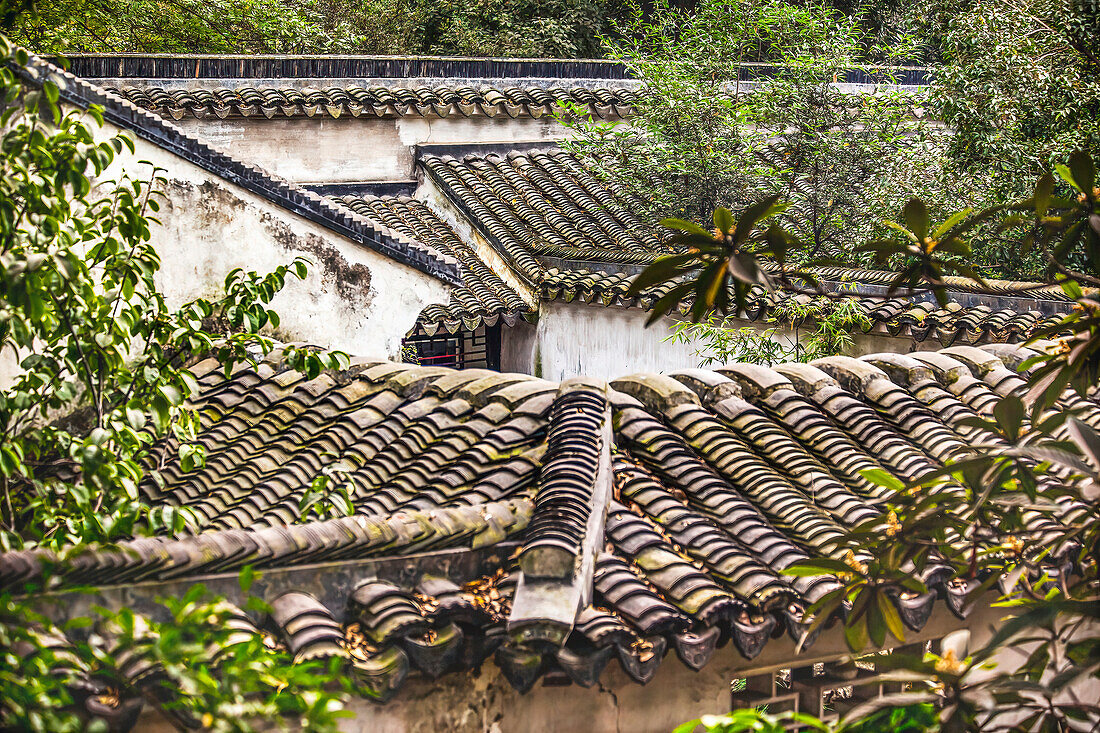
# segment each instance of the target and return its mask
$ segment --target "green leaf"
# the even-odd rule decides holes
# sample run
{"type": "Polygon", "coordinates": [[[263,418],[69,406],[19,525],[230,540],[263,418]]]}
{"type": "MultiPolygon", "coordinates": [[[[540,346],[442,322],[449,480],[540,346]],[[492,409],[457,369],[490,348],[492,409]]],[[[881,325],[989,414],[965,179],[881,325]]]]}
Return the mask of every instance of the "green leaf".
{"type": "Polygon", "coordinates": [[[1095,167],[1091,155],[1082,149],[1071,154],[1068,161],[1068,168],[1078,189],[1090,195],[1095,185],[1095,167]]]}
{"type": "Polygon", "coordinates": [[[1073,175],[1068,167],[1062,164],[1056,164],[1054,167],[1057,173],[1064,181],[1075,189],[1079,188],[1077,185],[1073,175]]]}
{"type": "Polygon", "coordinates": [[[239,574],[238,580],[241,591],[246,593],[249,591],[257,577],[254,566],[251,563],[243,567],[239,574]]]}
{"type": "Polygon", "coordinates": [[[692,265],[698,261],[698,255],[693,253],[674,255],[660,258],[633,279],[626,293],[631,296],[639,295],[647,288],[676,279],[689,269],[687,266],[692,265]]]}
{"type": "Polygon", "coordinates": [[[1070,437],[1090,462],[1096,471],[1100,472],[1100,436],[1095,429],[1075,417],[1070,417],[1066,426],[1070,437]]]}
{"type": "Polygon", "coordinates": [[[866,618],[861,618],[846,625],[844,630],[845,638],[849,648],[853,652],[859,652],[865,649],[869,645],[866,618]]]}
{"type": "Polygon", "coordinates": [[[1025,412],[1023,401],[1015,395],[1010,394],[1000,399],[993,407],[994,416],[998,424],[1009,440],[1014,442],[1020,434],[1025,412]]]}
{"type": "Polygon", "coordinates": [[[852,569],[842,561],[821,557],[796,561],[781,571],[784,575],[805,576],[826,575],[834,573],[851,573],[852,569]]]}
{"type": "Polygon", "coordinates": [[[735,221],[731,212],[727,209],[723,207],[718,207],[713,214],[713,220],[716,230],[726,236],[735,227],[735,221]]]}
{"type": "Polygon", "coordinates": [[[880,607],[881,602],[879,598],[882,593],[881,589],[877,589],[868,587],[864,592],[874,596],[875,603],[869,604],[867,615],[867,630],[872,644],[877,648],[882,647],[885,643],[886,632],[887,628],[880,607]]]}
{"type": "Polygon", "coordinates": [[[907,202],[903,210],[903,217],[906,223],[908,230],[914,234],[919,241],[922,241],[928,237],[929,227],[929,216],[927,208],[923,201],[918,198],[914,197],[907,202]]]}
{"type": "Polygon", "coordinates": [[[695,288],[695,282],[682,283],[674,287],[665,295],[656,301],[652,307],[650,314],[646,322],[647,327],[661,320],[673,308],[695,288]]]}
{"type": "Polygon", "coordinates": [[[670,229],[704,237],[708,239],[713,239],[713,233],[708,231],[696,223],[676,218],[667,218],[660,221],[661,226],[670,229]]]}
{"type": "Polygon", "coordinates": [[[1037,182],[1033,198],[1035,207],[1035,214],[1038,219],[1046,215],[1049,205],[1054,186],[1054,179],[1050,172],[1046,172],[1037,182]]]}
{"type": "Polygon", "coordinates": [[[751,204],[743,211],[737,224],[737,234],[736,238],[739,243],[747,241],[757,223],[776,205],[780,197],[776,194],[759,200],[751,204]]]}
{"type": "Polygon", "coordinates": [[[948,219],[937,228],[933,234],[933,238],[939,239],[974,210],[968,207],[951,215],[948,219]]]}
{"type": "Polygon", "coordinates": [[[892,474],[879,467],[874,469],[867,469],[859,472],[865,479],[872,483],[892,490],[899,493],[905,491],[906,486],[902,481],[892,474]]]}
{"type": "Polygon", "coordinates": [[[876,595],[876,600],[881,614],[891,634],[900,642],[905,642],[904,628],[899,613],[894,605],[884,592],[879,591],[876,595]]]}

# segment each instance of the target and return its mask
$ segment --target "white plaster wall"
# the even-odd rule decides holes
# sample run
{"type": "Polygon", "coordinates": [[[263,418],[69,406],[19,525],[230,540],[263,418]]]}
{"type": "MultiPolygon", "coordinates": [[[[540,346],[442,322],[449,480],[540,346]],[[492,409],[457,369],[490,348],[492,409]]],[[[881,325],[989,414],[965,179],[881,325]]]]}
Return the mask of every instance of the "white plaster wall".
{"type": "Polygon", "coordinates": [[[502,372],[511,372],[534,375],[534,356],[537,339],[537,326],[521,318],[516,320],[515,324],[510,327],[504,325],[501,329],[501,342],[500,367],[502,372]]]}
{"type": "Polygon", "coordinates": [[[640,309],[550,301],[542,305],[538,322],[533,357],[533,374],[552,381],[583,375],[597,379],[607,380],[637,372],[666,372],[699,366],[699,360],[690,346],[662,341],[671,334],[669,319],[648,328],[643,327],[648,314],[640,309]]]}
{"type": "Polygon", "coordinates": [[[158,225],[153,227],[153,241],[163,262],[158,281],[171,307],[196,297],[218,297],[226,274],[236,266],[265,273],[302,255],[313,263],[304,282],[291,278],[271,305],[281,316],[281,325],[274,335],[286,341],[304,341],[358,355],[397,357],[402,337],[413,327],[419,314],[428,304],[447,302],[451,288],[439,280],[393,260],[324,227],[288,211],[151,144],[138,140],[136,154],[121,156],[103,178],[120,175],[124,171],[147,177],[150,163],[163,168],[168,179],[158,225]]]}
{"type": "MultiPolygon", "coordinates": [[[[580,375],[606,380],[641,371],[661,373],[701,366],[703,345],[665,341],[671,335],[673,320],[667,318],[648,328],[644,326],[648,313],[640,309],[551,301],[542,304],[534,338],[525,333],[512,333],[510,328],[502,334],[502,362],[507,361],[509,370],[526,372],[554,381],[580,375]]],[[[941,346],[936,343],[915,344],[911,339],[861,334],[856,336],[850,353],[854,356],[880,352],[906,353],[918,349],[936,350],[941,346]]],[[[731,322],[732,329],[747,326],[762,331],[771,328],[769,324],[735,320],[731,322]]],[[[772,338],[788,346],[794,338],[790,331],[778,331],[772,338]]]]}
{"type": "Polygon", "coordinates": [[[312,118],[275,118],[197,119],[188,115],[175,123],[187,132],[200,137],[237,158],[253,163],[295,182],[314,183],[402,180],[414,179],[413,146],[424,143],[437,144],[555,140],[565,136],[566,130],[551,117],[529,118],[451,116],[444,118],[409,116],[399,118],[349,117],[332,118],[319,115],[312,118]]]}

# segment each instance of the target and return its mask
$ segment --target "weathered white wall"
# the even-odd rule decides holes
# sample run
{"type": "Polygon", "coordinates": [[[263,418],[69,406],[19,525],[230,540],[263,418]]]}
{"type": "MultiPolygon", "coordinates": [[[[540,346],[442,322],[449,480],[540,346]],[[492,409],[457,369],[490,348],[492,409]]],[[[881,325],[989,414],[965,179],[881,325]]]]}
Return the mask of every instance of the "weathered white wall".
{"type": "Polygon", "coordinates": [[[153,228],[153,241],[163,262],[158,281],[170,305],[174,306],[196,297],[218,297],[226,274],[236,266],[265,273],[302,255],[313,263],[306,281],[289,278],[285,288],[271,305],[281,316],[281,325],[274,335],[286,341],[304,341],[362,356],[398,356],[402,337],[412,328],[420,312],[431,303],[446,303],[451,288],[439,280],[389,258],[230,183],[154,145],[138,140],[135,154],[120,157],[104,178],[120,175],[125,170],[134,175],[148,176],[147,161],[164,169],[167,180],[159,225],[153,228]]]}
{"type": "MultiPolygon", "coordinates": [[[[641,371],[666,372],[700,366],[702,345],[665,341],[672,333],[672,322],[669,318],[648,328],[644,326],[648,313],[640,309],[552,301],[543,303],[533,339],[527,331],[502,330],[502,366],[507,362],[507,370],[530,373],[553,381],[581,375],[605,380],[641,371]]],[[[919,348],[937,349],[939,345],[931,342],[923,346],[905,338],[860,334],[855,336],[851,356],[880,352],[906,353],[919,348]]],[[[769,324],[732,320],[731,328],[751,327],[761,332],[770,328],[769,324]]],[[[773,339],[788,346],[794,335],[787,330],[774,333],[773,339]]]]}
{"type": "Polygon", "coordinates": [[[398,118],[350,117],[332,118],[318,115],[312,118],[275,118],[197,119],[188,115],[175,123],[186,131],[202,138],[240,160],[248,161],[295,182],[310,183],[410,180],[414,177],[413,147],[418,144],[437,144],[557,140],[565,135],[565,129],[552,118],[463,116],[455,115],[444,118],[408,116],[398,118]]]}
{"type": "Polygon", "coordinates": [[[500,364],[502,372],[516,372],[526,374],[535,374],[533,360],[537,337],[537,325],[522,319],[518,319],[513,326],[503,325],[501,329],[501,343],[500,364]]]}
{"type": "Polygon", "coordinates": [[[666,320],[647,328],[643,327],[648,314],[640,309],[550,301],[542,304],[531,356],[531,373],[552,381],[580,375],[606,380],[640,371],[663,372],[699,366],[699,361],[691,346],[662,341],[671,334],[670,321],[666,320]]]}

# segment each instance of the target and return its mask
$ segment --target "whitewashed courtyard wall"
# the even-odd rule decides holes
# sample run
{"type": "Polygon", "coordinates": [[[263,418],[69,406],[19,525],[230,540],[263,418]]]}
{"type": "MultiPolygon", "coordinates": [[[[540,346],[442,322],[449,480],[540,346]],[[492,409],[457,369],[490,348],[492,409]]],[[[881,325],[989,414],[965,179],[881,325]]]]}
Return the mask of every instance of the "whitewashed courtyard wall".
{"type": "MultiPolygon", "coordinates": [[[[582,375],[605,380],[640,371],[663,373],[701,366],[702,343],[686,344],[670,340],[675,322],[668,318],[646,329],[645,323],[649,313],[640,309],[555,301],[541,303],[537,325],[518,324],[502,333],[502,369],[533,374],[554,381],[582,375]]],[[[922,346],[908,338],[858,334],[849,353],[854,356],[880,352],[908,353],[922,346]]],[[[770,329],[770,324],[736,320],[731,322],[731,328],[750,327],[760,332],[770,329]]],[[[772,338],[788,346],[794,338],[791,331],[778,331],[772,338]]]]}
{"type": "MultiPolygon", "coordinates": [[[[290,280],[271,305],[283,319],[274,335],[286,341],[304,341],[362,356],[398,356],[402,337],[412,328],[420,312],[429,304],[446,302],[451,289],[444,282],[385,256],[225,180],[140,138],[133,155],[121,155],[104,178],[116,177],[125,172],[136,177],[148,177],[151,164],[163,168],[166,179],[159,224],[153,227],[153,242],[163,262],[158,282],[171,306],[198,297],[218,297],[226,274],[235,267],[264,272],[303,256],[313,263],[306,281],[290,280]]],[[[107,126],[104,135],[117,131],[107,126]]]]}
{"type": "Polygon", "coordinates": [[[187,116],[175,123],[187,132],[202,138],[240,160],[247,160],[289,180],[301,183],[337,183],[410,180],[414,178],[414,146],[421,144],[502,143],[558,140],[565,136],[566,130],[552,118],[464,117],[456,115],[447,118],[408,116],[393,118],[366,117],[266,119],[199,119],[187,116]]]}

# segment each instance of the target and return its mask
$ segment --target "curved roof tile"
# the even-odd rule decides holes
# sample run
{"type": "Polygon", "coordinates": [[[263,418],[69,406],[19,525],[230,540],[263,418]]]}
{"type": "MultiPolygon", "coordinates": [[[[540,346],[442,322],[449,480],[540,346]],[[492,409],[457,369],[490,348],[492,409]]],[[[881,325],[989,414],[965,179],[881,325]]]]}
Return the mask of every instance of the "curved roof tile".
{"type": "Polygon", "coordinates": [[[274,118],[279,117],[377,117],[428,116],[544,117],[557,113],[560,103],[580,104],[589,113],[602,119],[627,117],[631,114],[640,93],[635,89],[622,87],[608,89],[585,86],[557,86],[549,88],[508,86],[454,87],[450,86],[392,87],[357,86],[306,88],[258,86],[182,89],[147,86],[109,87],[110,91],[145,109],[179,120],[186,116],[199,118],[216,117],[274,118]]]}
{"type": "MultiPolygon", "coordinates": [[[[194,578],[243,568],[343,567],[341,561],[405,557],[401,582],[363,576],[325,606],[302,586],[268,587],[277,639],[299,659],[336,656],[384,700],[394,693],[411,670],[434,677],[451,669],[475,666],[491,654],[515,687],[526,691],[546,672],[559,669],[577,684],[591,684],[614,657],[637,682],[648,681],[669,649],[696,668],[706,663],[719,636],[730,638],[747,659],[759,653],[776,627],[801,635],[801,610],[837,585],[831,576],[799,577],[782,574],[792,562],[812,556],[838,557],[833,541],[844,527],[883,515],[890,490],[868,483],[860,472],[877,467],[907,481],[980,439],[968,418],[992,414],[993,396],[1022,388],[1012,368],[1028,352],[1004,345],[898,355],[886,354],[766,367],[747,364],[661,375],[630,375],[592,391],[570,391],[531,376],[371,362],[309,379],[274,360],[237,367],[228,377],[212,360],[195,366],[206,466],[183,473],[171,444],[160,445],[152,460],[165,460],[164,485],[142,486],[149,502],[187,506],[198,514],[201,535],[144,538],[70,558],[58,566],[64,583],[106,586],[194,578]],[[596,551],[589,604],[577,607],[571,632],[558,647],[520,644],[506,629],[523,586],[516,540],[529,548],[558,542],[574,553],[586,542],[596,551]],[[299,500],[324,467],[339,468],[357,513],[350,516],[300,524],[299,500]],[[485,572],[452,563],[450,579],[418,575],[412,554],[445,549],[501,548],[485,572]],[[593,468],[600,452],[607,456],[613,490],[601,536],[584,536],[599,473],[593,468]],[[610,445],[599,438],[601,424],[614,438],[610,445]]],[[[13,588],[41,573],[50,556],[23,550],[0,555],[0,587],[13,588]]],[[[946,567],[930,567],[924,575],[957,614],[961,592],[946,567]]],[[[931,596],[897,600],[906,623],[917,629],[928,619],[931,596]]],[[[1100,425],[1100,403],[1094,398],[1066,397],[1087,421],[1100,425]]],[[[233,628],[250,634],[263,625],[242,615],[233,628]]],[[[1027,530],[1040,542],[1051,525],[1034,520],[1027,530]]]]}

